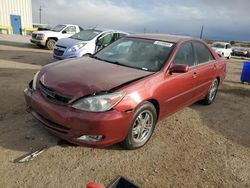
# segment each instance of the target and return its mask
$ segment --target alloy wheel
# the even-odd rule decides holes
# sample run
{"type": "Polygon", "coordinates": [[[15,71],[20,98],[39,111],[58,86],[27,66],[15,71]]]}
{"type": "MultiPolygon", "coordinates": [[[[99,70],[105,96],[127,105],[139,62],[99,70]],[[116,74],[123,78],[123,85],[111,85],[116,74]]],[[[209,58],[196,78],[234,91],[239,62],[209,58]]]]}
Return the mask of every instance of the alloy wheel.
{"type": "Polygon", "coordinates": [[[153,115],[151,111],[147,110],[143,111],[139,114],[134,122],[132,129],[132,138],[135,142],[139,143],[143,142],[149,138],[153,129],[153,115]]]}

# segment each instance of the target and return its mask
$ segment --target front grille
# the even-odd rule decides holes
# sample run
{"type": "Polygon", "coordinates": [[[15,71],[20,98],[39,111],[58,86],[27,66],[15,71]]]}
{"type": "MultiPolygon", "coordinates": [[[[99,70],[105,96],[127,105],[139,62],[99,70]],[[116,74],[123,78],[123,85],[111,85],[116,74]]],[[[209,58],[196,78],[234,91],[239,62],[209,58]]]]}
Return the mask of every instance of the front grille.
{"type": "Polygon", "coordinates": [[[73,97],[63,95],[45,86],[40,82],[39,83],[39,88],[42,95],[47,99],[53,102],[67,104],[72,98],[73,97]]]}
{"type": "Polygon", "coordinates": [[[33,33],[32,34],[32,38],[35,39],[36,39],[37,34],[33,33]]]}
{"type": "Polygon", "coordinates": [[[58,47],[66,49],[67,47],[59,45],[56,45],[56,47],[58,47]]]}
{"type": "Polygon", "coordinates": [[[61,50],[54,48],[54,54],[57,56],[62,56],[64,52],[65,51],[61,50]]]}

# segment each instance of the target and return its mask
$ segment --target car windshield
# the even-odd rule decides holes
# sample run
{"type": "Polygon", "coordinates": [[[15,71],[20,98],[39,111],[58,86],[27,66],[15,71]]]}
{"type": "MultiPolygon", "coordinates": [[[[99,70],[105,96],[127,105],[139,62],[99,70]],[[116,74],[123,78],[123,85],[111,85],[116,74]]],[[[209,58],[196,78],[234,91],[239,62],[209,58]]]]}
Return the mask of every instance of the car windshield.
{"type": "Polygon", "coordinates": [[[95,30],[91,29],[93,30],[84,30],[78,33],[77,33],[74,35],[69,38],[71,38],[84,41],[88,41],[93,39],[95,37],[103,31],[95,30]]]}
{"type": "Polygon", "coordinates": [[[52,31],[59,32],[63,30],[66,26],[64,25],[56,25],[55,27],[51,29],[52,31]]]}
{"type": "Polygon", "coordinates": [[[213,47],[218,48],[225,48],[225,45],[221,43],[215,43],[211,46],[213,47]]]}
{"type": "Polygon", "coordinates": [[[94,55],[93,58],[99,59],[107,62],[112,63],[143,70],[148,71],[154,72],[158,71],[162,68],[170,54],[173,48],[174,43],[160,41],[144,39],[135,38],[131,38],[127,37],[129,38],[124,38],[120,39],[106,47],[94,55]]]}

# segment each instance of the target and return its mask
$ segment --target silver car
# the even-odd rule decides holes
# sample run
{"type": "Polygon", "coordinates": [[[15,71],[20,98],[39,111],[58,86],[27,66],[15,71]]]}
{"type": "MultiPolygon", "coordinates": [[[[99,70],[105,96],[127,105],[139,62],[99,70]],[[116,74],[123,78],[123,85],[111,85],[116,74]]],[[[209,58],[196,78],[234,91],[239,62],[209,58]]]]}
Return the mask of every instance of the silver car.
{"type": "Polygon", "coordinates": [[[81,56],[91,55],[95,53],[97,51],[107,46],[118,39],[127,35],[128,35],[128,33],[120,31],[115,30],[95,29],[87,29],[75,34],[71,37],[58,40],[54,49],[53,55],[54,59],[60,60],[68,58],[83,57],[81,56]]]}

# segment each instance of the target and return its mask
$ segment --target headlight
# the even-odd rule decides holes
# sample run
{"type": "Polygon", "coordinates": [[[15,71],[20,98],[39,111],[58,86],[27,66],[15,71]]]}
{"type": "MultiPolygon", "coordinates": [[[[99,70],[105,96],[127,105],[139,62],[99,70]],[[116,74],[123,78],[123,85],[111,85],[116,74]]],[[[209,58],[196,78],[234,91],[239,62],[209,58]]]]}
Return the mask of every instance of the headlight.
{"type": "Polygon", "coordinates": [[[77,101],[72,105],[73,108],[85,111],[96,112],[102,112],[107,111],[114,107],[116,105],[124,98],[125,94],[125,92],[117,92],[115,93],[106,94],[100,95],[92,96],[80,99],[77,101]]]}
{"type": "Polygon", "coordinates": [[[43,39],[45,35],[43,34],[37,34],[36,38],[39,40],[42,40],[43,39]]]}
{"type": "Polygon", "coordinates": [[[81,44],[77,44],[72,47],[68,49],[68,52],[74,52],[80,49],[87,44],[83,43],[79,43],[81,44]]]}
{"type": "Polygon", "coordinates": [[[40,71],[38,71],[34,76],[33,78],[32,87],[33,90],[37,90],[36,89],[37,78],[40,71]]]}

